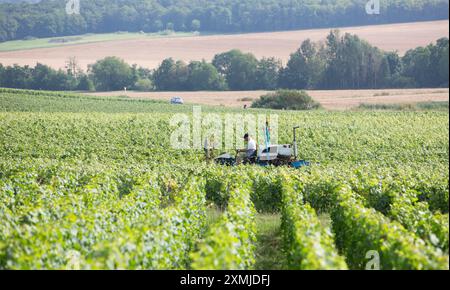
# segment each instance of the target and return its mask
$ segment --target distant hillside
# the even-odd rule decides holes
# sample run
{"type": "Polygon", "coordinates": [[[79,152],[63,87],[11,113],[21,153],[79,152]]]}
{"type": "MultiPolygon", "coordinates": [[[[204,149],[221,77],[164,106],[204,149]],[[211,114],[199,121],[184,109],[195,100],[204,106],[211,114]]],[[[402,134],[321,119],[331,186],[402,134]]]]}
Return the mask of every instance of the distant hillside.
{"type": "MultiPolygon", "coordinates": [[[[449,15],[449,0],[382,0],[380,15],[367,15],[365,7],[368,0],[326,0],[322,1],[312,0],[149,0],[99,0],[81,1],[81,14],[67,15],[65,9],[67,1],[43,0],[38,5],[20,3],[10,4],[0,4],[0,41],[37,37],[47,37],[94,33],[104,33],[120,31],[139,32],[137,31],[154,32],[165,30],[186,31],[197,31],[223,33],[273,31],[313,28],[322,28],[390,23],[448,19],[449,15]]],[[[0,0],[0,2],[11,2],[11,0],[0,0]]]]}

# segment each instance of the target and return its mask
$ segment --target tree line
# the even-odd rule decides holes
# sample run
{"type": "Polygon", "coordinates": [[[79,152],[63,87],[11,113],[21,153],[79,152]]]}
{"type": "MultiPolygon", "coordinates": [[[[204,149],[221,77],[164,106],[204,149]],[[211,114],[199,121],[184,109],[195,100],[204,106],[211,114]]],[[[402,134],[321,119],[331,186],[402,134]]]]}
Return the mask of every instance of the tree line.
{"type": "Polygon", "coordinates": [[[395,52],[384,52],[355,35],[347,34],[341,35],[339,31],[335,30],[330,32],[325,41],[321,42],[304,41],[298,50],[291,54],[285,66],[277,58],[267,58],[257,59],[252,53],[244,53],[238,50],[233,50],[215,55],[212,61],[192,61],[187,63],[170,58],[163,60],[158,69],[152,70],[128,64],[116,57],[108,57],[90,65],[86,73],[79,68],[75,59],[69,59],[65,69],[55,70],[43,64],[38,64],[34,67],[16,65],[4,67],[0,64],[0,86],[4,87],[45,90],[97,90],[104,91],[130,89],[145,91],[155,90],[160,91],[242,90],[309,89],[370,89],[395,88],[449,87],[449,38],[442,38],[427,46],[411,49],[402,57],[395,52]]]}
{"type": "Polygon", "coordinates": [[[0,3],[0,41],[38,37],[68,36],[89,33],[104,33],[121,31],[140,32],[156,32],[165,30],[214,32],[219,33],[272,31],[375,24],[444,19],[449,19],[449,0],[397,0],[381,1],[381,10],[379,15],[367,15],[365,7],[368,0],[228,0],[99,0],[81,1],[80,14],[68,15],[65,10],[67,1],[43,0],[36,4],[26,3],[0,3]]]}

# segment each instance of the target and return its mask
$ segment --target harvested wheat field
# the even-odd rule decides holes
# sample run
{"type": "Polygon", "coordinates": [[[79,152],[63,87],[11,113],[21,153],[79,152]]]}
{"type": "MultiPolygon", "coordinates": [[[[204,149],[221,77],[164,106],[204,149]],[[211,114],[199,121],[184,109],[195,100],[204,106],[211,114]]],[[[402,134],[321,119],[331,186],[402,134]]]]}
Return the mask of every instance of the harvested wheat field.
{"type": "MultiPolygon", "coordinates": [[[[375,90],[324,90],[308,91],[308,93],[326,109],[331,110],[342,110],[351,109],[358,106],[363,103],[370,104],[413,104],[421,102],[440,101],[449,101],[449,89],[438,88],[434,89],[397,89],[375,90]]],[[[126,96],[132,98],[163,100],[169,101],[173,96],[179,96],[183,98],[186,103],[232,107],[240,107],[251,104],[253,100],[269,92],[266,91],[236,91],[214,92],[131,92],[117,91],[119,92],[105,92],[89,93],[89,95],[104,96],[126,96]]]]}
{"type": "MultiPolygon", "coordinates": [[[[302,41],[308,38],[314,41],[324,40],[330,29],[322,29],[248,34],[197,36],[169,38],[140,38],[124,40],[119,40],[73,45],[68,45],[61,47],[35,49],[18,51],[0,52],[0,63],[7,65],[15,64],[26,65],[34,65],[38,62],[49,65],[54,68],[64,68],[66,60],[70,57],[76,57],[81,67],[86,69],[87,65],[107,56],[116,56],[122,58],[129,63],[135,63],[146,68],[156,68],[163,59],[170,57],[186,61],[206,59],[211,60],[214,55],[232,49],[239,49],[245,52],[251,52],[259,58],[264,56],[268,57],[274,56],[286,62],[290,54],[297,49],[302,41]]],[[[355,34],[384,50],[391,51],[397,50],[401,55],[409,49],[426,45],[441,37],[449,37],[449,20],[438,21],[409,23],[341,28],[341,31],[355,34]]]]}

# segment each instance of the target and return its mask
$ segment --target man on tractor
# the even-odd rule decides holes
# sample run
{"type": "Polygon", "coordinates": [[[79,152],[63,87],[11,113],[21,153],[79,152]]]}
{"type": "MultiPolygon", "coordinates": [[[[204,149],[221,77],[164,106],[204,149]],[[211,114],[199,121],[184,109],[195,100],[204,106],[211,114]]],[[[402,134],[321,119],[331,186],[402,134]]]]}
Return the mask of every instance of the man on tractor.
{"type": "Polygon", "coordinates": [[[244,135],[244,139],[247,144],[247,148],[245,149],[237,149],[238,157],[236,161],[237,164],[241,164],[242,162],[245,164],[251,163],[255,163],[256,159],[257,151],[257,145],[255,140],[247,133],[244,135]],[[245,153],[244,157],[240,156],[239,153],[245,153]]]}

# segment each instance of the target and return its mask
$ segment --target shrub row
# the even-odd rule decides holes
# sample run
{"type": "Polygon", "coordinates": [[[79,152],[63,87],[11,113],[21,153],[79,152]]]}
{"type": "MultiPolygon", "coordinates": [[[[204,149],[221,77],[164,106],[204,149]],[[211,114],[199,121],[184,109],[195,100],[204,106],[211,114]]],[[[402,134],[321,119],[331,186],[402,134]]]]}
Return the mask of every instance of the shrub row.
{"type": "Polygon", "coordinates": [[[337,246],[346,257],[349,267],[353,269],[364,269],[366,265],[367,261],[366,255],[371,251],[376,251],[379,255],[379,265],[381,269],[448,269],[449,265],[448,255],[444,255],[407,230],[399,223],[395,221],[391,221],[381,213],[374,209],[365,207],[360,197],[346,187],[342,187],[334,193],[329,193],[335,196],[336,200],[336,204],[331,211],[331,215],[333,223],[333,229],[335,233],[337,246]]]}
{"type": "Polygon", "coordinates": [[[314,209],[308,203],[304,203],[302,195],[296,189],[293,184],[289,182],[289,179],[285,178],[280,180],[282,189],[282,223],[281,227],[283,235],[283,239],[284,247],[288,257],[289,269],[311,270],[348,269],[343,257],[338,255],[337,251],[334,244],[334,237],[329,228],[322,225],[314,209]]]}
{"type": "Polygon", "coordinates": [[[194,179],[186,182],[184,187],[171,191],[170,198],[166,197],[167,193],[162,190],[158,181],[153,174],[137,176],[117,176],[106,172],[82,177],[72,175],[68,172],[52,172],[50,181],[43,175],[30,172],[16,175],[5,181],[0,181],[0,191],[2,195],[2,202],[0,206],[0,215],[2,222],[0,226],[0,269],[62,269],[69,268],[92,269],[184,269],[189,263],[189,254],[198,236],[202,233],[205,221],[203,184],[194,179]]]}
{"type": "Polygon", "coordinates": [[[236,176],[228,176],[230,181],[227,186],[229,190],[229,195],[228,204],[226,210],[218,222],[213,225],[208,231],[204,239],[199,243],[197,251],[191,255],[193,269],[213,269],[217,270],[222,269],[236,270],[251,269],[255,262],[256,223],[255,218],[256,212],[250,197],[250,186],[248,181],[241,180],[236,176]]]}

